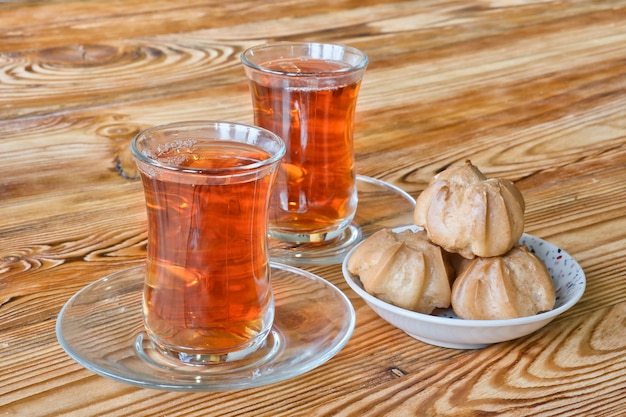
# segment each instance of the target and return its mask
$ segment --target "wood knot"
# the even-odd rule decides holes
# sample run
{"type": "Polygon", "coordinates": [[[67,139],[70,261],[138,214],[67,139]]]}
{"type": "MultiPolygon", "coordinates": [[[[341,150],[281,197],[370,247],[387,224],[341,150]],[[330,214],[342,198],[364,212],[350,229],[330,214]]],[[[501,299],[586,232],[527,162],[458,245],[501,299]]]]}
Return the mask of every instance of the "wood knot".
{"type": "Polygon", "coordinates": [[[138,171],[130,151],[130,142],[143,128],[138,125],[130,123],[114,123],[99,127],[96,132],[99,136],[107,138],[110,140],[115,151],[115,158],[116,168],[122,177],[135,180],[139,178],[138,171]]]}
{"type": "Polygon", "coordinates": [[[57,64],[58,66],[75,67],[83,67],[100,66],[119,61],[121,57],[125,55],[124,51],[117,47],[109,45],[91,44],[81,45],[72,45],[42,49],[38,54],[39,58],[44,62],[57,64]]]}
{"type": "Polygon", "coordinates": [[[391,374],[395,377],[399,378],[404,376],[408,374],[408,373],[401,369],[396,367],[392,367],[388,369],[391,374]]]}
{"type": "Polygon", "coordinates": [[[9,255],[2,258],[2,262],[11,263],[19,262],[23,259],[19,256],[15,255],[9,255]]]}

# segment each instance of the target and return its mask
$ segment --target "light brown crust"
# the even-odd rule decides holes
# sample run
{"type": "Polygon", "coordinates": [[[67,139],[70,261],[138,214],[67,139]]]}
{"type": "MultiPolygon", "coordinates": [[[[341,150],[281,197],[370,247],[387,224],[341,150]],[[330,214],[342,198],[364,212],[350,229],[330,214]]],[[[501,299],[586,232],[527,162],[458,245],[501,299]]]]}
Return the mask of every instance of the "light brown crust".
{"type": "Polygon", "coordinates": [[[461,270],[452,287],[451,303],[454,311],[460,318],[481,320],[490,319],[507,319],[531,316],[554,308],[555,298],[555,291],[550,275],[542,261],[538,258],[524,246],[517,246],[503,256],[484,258],[477,257],[461,266],[461,270]]]}
{"type": "Polygon", "coordinates": [[[522,195],[512,182],[497,178],[487,179],[469,160],[464,165],[451,167],[434,177],[427,188],[418,197],[414,214],[414,224],[424,227],[428,234],[429,239],[449,252],[457,253],[468,259],[478,256],[483,257],[499,256],[509,251],[522,235],[524,228],[524,219],[525,203],[522,195]]]}
{"type": "Polygon", "coordinates": [[[440,247],[429,242],[424,231],[417,232],[407,231],[395,234],[384,228],[370,237],[355,250],[348,262],[348,271],[359,276],[365,290],[374,296],[384,301],[400,307],[426,314],[430,313],[436,308],[448,308],[450,304],[452,270],[440,247]]]}

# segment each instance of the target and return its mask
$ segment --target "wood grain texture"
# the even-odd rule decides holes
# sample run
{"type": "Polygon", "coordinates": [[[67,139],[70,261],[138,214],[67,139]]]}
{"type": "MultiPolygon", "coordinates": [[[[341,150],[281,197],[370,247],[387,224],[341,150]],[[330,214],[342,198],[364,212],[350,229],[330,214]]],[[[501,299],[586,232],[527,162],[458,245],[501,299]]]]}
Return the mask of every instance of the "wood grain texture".
{"type": "Polygon", "coordinates": [[[0,416],[507,416],[626,416],[626,71],[626,1],[456,0],[218,1],[54,0],[0,3],[0,416]],[[309,40],[348,43],[367,52],[371,60],[360,92],[355,137],[358,173],[388,181],[417,196],[435,173],[467,158],[489,175],[513,179],[527,200],[526,231],[560,246],[577,259],[587,274],[587,290],[578,304],[546,327],[524,338],[470,351],[438,348],[416,341],[380,319],[344,284],[338,264],[306,268],[337,285],[354,303],[358,323],[350,342],[329,362],[297,378],[261,388],[219,393],[175,393],[136,388],[95,375],[70,359],[57,342],[54,325],[61,307],[77,290],[103,276],[144,262],[146,227],[143,193],[127,148],[130,140],[143,127],[198,118],[252,123],[250,96],[238,55],[249,46],[275,40],[309,40]]]}

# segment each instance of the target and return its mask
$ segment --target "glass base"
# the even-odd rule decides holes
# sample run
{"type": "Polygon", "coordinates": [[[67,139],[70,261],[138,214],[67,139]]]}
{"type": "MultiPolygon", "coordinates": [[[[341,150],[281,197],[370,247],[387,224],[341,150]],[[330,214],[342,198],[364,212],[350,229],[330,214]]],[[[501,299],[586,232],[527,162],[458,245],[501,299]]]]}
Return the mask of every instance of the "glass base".
{"type": "Polygon", "coordinates": [[[295,243],[269,238],[270,254],[271,259],[278,262],[295,265],[340,264],[352,247],[379,229],[385,227],[391,228],[412,223],[415,201],[410,195],[401,189],[383,181],[362,175],[357,175],[358,205],[354,220],[349,226],[341,231],[335,238],[318,242],[295,243]]]}
{"type": "Polygon", "coordinates": [[[262,335],[257,335],[253,341],[238,350],[225,353],[212,353],[187,351],[161,343],[157,337],[148,333],[147,336],[154,348],[160,355],[173,361],[191,365],[212,365],[224,362],[238,361],[252,354],[265,344],[265,339],[269,331],[262,335]]]}
{"type": "MultiPolygon", "coordinates": [[[[153,342],[145,332],[138,333],[134,341],[134,345],[136,357],[140,358],[145,364],[157,368],[168,369],[174,374],[188,372],[195,372],[200,378],[204,374],[210,375],[214,377],[221,374],[234,372],[239,373],[251,367],[254,368],[260,364],[271,362],[276,355],[279,354],[284,338],[280,331],[273,329],[263,343],[255,350],[244,355],[239,358],[231,360],[223,360],[211,361],[209,357],[203,357],[208,360],[202,364],[199,359],[192,362],[182,362],[176,357],[162,351],[162,349],[153,342]]],[[[213,390],[212,387],[206,390],[213,390]]]]}
{"type": "Polygon", "coordinates": [[[237,360],[202,364],[189,364],[163,352],[150,340],[144,330],[141,305],[145,267],[137,267],[121,271],[102,278],[79,291],[65,305],[57,318],[56,333],[60,344],[71,357],[84,367],[100,375],[122,382],[146,388],[180,391],[222,391],[262,386],[292,378],[323,364],[339,352],[351,337],[355,324],[355,312],[348,298],[332,284],[313,274],[291,266],[271,263],[271,276],[275,302],[275,315],[274,324],[265,342],[254,351],[237,360]]]}
{"type": "Polygon", "coordinates": [[[332,231],[313,233],[288,233],[270,229],[269,236],[273,239],[280,241],[284,241],[290,244],[301,244],[306,243],[319,244],[340,238],[344,232],[342,229],[346,227],[342,225],[342,227],[332,231]]]}

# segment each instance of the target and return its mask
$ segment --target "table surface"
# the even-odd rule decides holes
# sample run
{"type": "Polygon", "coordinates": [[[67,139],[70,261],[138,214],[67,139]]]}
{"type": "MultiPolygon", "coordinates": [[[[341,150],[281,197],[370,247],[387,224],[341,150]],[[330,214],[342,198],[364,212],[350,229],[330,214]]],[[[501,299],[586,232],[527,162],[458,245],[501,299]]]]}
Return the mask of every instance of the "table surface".
{"type": "Polygon", "coordinates": [[[232,1],[56,0],[0,3],[0,415],[35,416],[266,416],[565,416],[620,416],[626,414],[626,71],[626,1],[473,0],[434,0],[232,1]],[[127,149],[135,132],[155,124],[199,118],[252,123],[251,100],[239,56],[246,47],[279,39],[346,43],[364,50],[371,59],[360,92],[356,118],[355,145],[358,173],[390,182],[417,197],[437,171],[469,158],[488,175],[513,180],[526,199],[526,232],[556,244],[571,254],[585,270],[588,285],[582,300],[552,323],[527,337],[475,350],[446,349],[418,342],[377,317],[344,282],[339,265],[305,267],[339,287],[353,302],[358,320],[352,338],[337,355],[319,367],[291,380],[249,390],[190,393],[145,389],[110,380],[81,367],[64,352],[55,336],[55,321],[68,298],[88,284],[108,274],[144,263],[147,228],[143,193],[127,149]]]}

